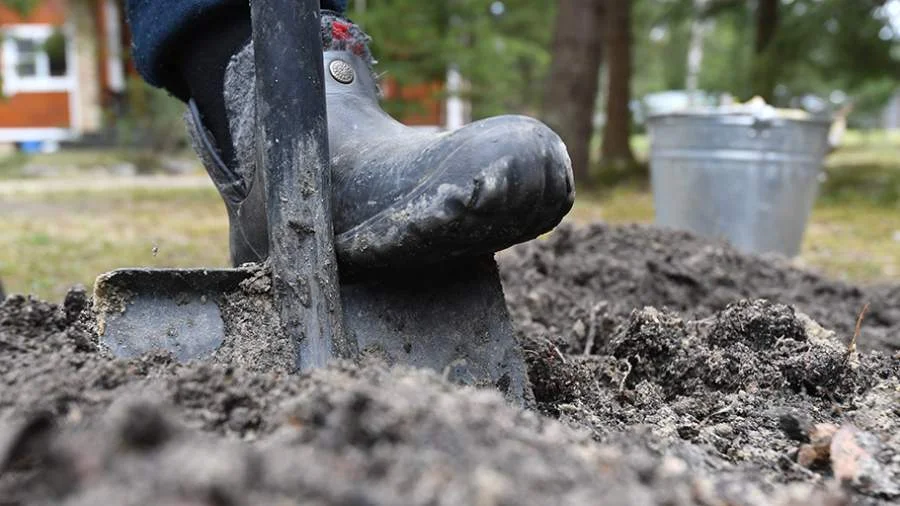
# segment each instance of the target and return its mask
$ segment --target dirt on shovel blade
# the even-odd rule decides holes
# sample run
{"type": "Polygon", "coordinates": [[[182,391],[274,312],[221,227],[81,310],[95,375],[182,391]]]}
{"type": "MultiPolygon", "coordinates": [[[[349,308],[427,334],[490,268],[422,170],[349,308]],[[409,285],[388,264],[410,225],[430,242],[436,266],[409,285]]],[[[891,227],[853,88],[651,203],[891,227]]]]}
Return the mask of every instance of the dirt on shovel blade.
{"type": "MultiPolygon", "coordinates": [[[[290,376],[279,362],[261,360],[260,346],[251,339],[233,341],[212,362],[179,365],[163,353],[126,361],[112,359],[97,345],[86,293],[73,290],[61,306],[21,297],[9,297],[0,307],[0,504],[165,504],[172,505],[345,504],[541,505],[546,504],[897,504],[900,491],[900,286],[856,287],[793,268],[781,260],[743,256],[724,245],[650,228],[593,226],[584,228],[563,227],[548,238],[499,254],[509,306],[525,350],[538,404],[534,411],[506,406],[498,393],[449,386],[439,375],[369,362],[362,365],[343,363],[308,375],[290,376]],[[870,307],[857,335],[857,317],[867,303],[870,307]]],[[[250,300],[266,285],[261,278],[246,288],[250,300]]]]}

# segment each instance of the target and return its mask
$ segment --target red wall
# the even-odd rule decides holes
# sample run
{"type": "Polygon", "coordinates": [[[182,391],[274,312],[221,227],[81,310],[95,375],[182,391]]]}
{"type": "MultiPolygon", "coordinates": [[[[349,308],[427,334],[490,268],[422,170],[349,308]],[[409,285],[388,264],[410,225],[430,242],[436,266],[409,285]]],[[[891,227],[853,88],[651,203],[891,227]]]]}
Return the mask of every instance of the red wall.
{"type": "Polygon", "coordinates": [[[62,92],[49,92],[47,93],[18,93],[10,97],[0,98],[0,128],[42,128],[57,127],[68,128],[70,122],[68,93],[62,92]]]}
{"type": "MultiPolygon", "coordinates": [[[[57,127],[68,128],[70,124],[69,97],[66,92],[42,92],[36,93],[20,92],[8,97],[0,97],[0,128],[42,128],[57,127]]],[[[34,9],[27,18],[22,18],[18,13],[6,7],[0,6],[0,26],[8,24],[34,23],[60,25],[65,22],[66,8],[66,0],[46,0],[34,9]]]]}
{"type": "Polygon", "coordinates": [[[422,125],[435,126],[442,124],[442,107],[441,94],[443,87],[441,82],[424,83],[414,85],[400,86],[393,80],[389,78],[382,83],[385,98],[391,100],[398,100],[410,104],[415,104],[415,111],[396,119],[407,125],[416,126],[422,125]]]}
{"type": "Polygon", "coordinates": [[[6,24],[27,23],[35,23],[61,25],[65,22],[66,6],[66,0],[45,0],[31,12],[27,18],[23,18],[13,10],[7,7],[0,5],[0,25],[6,24]]]}

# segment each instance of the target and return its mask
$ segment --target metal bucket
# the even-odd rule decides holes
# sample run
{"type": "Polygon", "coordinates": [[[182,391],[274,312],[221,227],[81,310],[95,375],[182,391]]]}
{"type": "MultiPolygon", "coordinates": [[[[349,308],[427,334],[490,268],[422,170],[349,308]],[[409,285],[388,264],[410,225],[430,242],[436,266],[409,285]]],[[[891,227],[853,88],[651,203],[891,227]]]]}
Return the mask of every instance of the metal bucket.
{"type": "Polygon", "coordinates": [[[690,231],[702,236],[726,239],[742,251],[753,253],[779,252],[792,257],[799,252],[808,217],[817,194],[822,164],[828,149],[827,143],[830,121],[823,119],[792,119],[770,115],[766,117],[749,113],[704,113],[667,114],[650,117],[648,124],[651,141],[651,174],[657,225],[690,231]]]}

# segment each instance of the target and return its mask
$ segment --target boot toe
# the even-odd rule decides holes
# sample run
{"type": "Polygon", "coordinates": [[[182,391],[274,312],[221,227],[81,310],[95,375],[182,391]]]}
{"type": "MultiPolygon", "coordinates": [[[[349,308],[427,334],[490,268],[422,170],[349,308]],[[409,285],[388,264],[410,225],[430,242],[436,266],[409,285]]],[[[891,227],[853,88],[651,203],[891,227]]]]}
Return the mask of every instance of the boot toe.
{"type": "Polygon", "coordinates": [[[471,137],[465,144],[476,152],[469,166],[472,171],[472,196],[468,210],[484,219],[491,215],[501,223],[514,219],[521,234],[536,236],[559,222],[572,205],[574,198],[574,189],[571,163],[565,146],[559,136],[541,122],[523,116],[501,116],[470,125],[471,132],[461,132],[471,137]]]}
{"type": "Polygon", "coordinates": [[[501,116],[477,122],[435,139],[423,150],[413,163],[431,169],[415,188],[373,216],[338,236],[338,250],[344,267],[365,268],[384,266],[407,266],[434,263],[448,258],[489,254],[536,237],[557,225],[574,204],[574,189],[571,163],[563,142],[553,131],[539,121],[521,116],[501,116]]]}

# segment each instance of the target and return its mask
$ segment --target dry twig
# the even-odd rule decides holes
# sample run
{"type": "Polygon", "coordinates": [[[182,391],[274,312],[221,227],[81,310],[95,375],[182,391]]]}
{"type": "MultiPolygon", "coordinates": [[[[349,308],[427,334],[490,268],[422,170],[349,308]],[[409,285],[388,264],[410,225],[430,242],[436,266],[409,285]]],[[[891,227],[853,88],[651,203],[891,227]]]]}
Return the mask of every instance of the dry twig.
{"type": "Polygon", "coordinates": [[[567,363],[565,356],[561,351],[550,339],[545,336],[544,339],[549,346],[554,350],[557,355],[561,360],[563,364],[567,363]]]}
{"type": "Polygon", "coordinates": [[[848,357],[854,355],[857,351],[857,342],[859,337],[861,333],[861,326],[870,306],[869,303],[866,303],[859,315],[855,327],[855,331],[848,348],[848,357]]]}
{"type": "Polygon", "coordinates": [[[624,390],[626,382],[633,369],[633,367],[629,360],[626,357],[625,361],[627,368],[624,375],[619,384],[618,393],[621,394],[624,390]]]}
{"type": "Polygon", "coordinates": [[[583,356],[588,356],[590,355],[595,343],[596,333],[596,316],[598,308],[598,305],[592,301],[591,308],[589,314],[590,323],[589,324],[589,330],[587,335],[586,344],[583,352],[583,356]]]}
{"type": "Polygon", "coordinates": [[[738,402],[738,398],[735,397],[730,404],[706,416],[700,423],[700,425],[706,425],[707,422],[713,418],[726,413],[730,412],[736,406],[738,402]]]}

